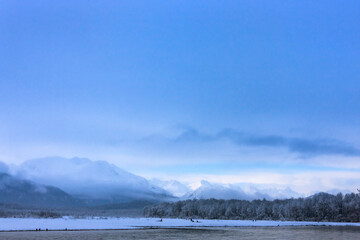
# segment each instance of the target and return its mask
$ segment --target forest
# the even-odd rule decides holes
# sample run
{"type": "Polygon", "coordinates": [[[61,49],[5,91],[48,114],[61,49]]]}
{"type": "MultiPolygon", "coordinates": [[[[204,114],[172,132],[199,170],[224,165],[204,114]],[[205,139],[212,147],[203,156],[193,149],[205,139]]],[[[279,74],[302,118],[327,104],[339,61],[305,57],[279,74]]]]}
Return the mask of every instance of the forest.
{"type": "Polygon", "coordinates": [[[144,208],[144,216],[148,217],[187,218],[212,219],[259,220],[316,221],[343,222],[360,222],[360,193],[341,194],[334,195],[326,193],[317,193],[317,194],[304,198],[277,200],[270,201],[265,199],[249,201],[245,200],[220,200],[216,199],[196,200],[198,199],[163,203],[144,208]]]}

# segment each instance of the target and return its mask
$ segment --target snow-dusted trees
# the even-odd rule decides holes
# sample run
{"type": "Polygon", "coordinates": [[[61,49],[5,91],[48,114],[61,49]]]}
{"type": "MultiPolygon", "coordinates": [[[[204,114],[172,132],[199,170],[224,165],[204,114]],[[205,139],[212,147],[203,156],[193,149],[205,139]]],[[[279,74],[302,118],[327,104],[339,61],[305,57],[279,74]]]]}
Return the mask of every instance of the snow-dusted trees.
{"type": "Polygon", "coordinates": [[[192,218],[223,219],[277,220],[317,221],[325,221],[360,222],[360,194],[351,193],[344,196],[340,193],[336,195],[324,193],[319,193],[310,197],[304,198],[280,200],[268,201],[264,199],[251,201],[241,200],[218,200],[214,199],[200,200],[192,200],[180,201],[172,203],[164,203],[157,205],[144,208],[144,215],[148,217],[169,217],[192,218]]]}

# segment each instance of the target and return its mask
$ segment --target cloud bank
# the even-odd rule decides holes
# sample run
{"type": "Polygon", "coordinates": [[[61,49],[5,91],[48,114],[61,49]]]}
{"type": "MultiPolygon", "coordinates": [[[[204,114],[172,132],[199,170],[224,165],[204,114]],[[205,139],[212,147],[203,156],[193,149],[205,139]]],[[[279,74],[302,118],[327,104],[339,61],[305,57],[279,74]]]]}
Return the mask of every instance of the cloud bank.
{"type": "Polygon", "coordinates": [[[334,139],[323,138],[321,139],[312,139],[289,137],[278,135],[269,135],[251,134],[231,129],[225,129],[215,134],[208,134],[202,133],[193,128],[186,128],[172,141],[179,142],[186,142],[190,141],[195,142],[207,142],[223,140],[227,140],[239,146],[260,147],[285,148],[292,153],[296,153],[301,158],[309,158],[317,156],[332,155],[336,155],[350,157],[360,157],[360,149],[350,144],[334,139]]]}

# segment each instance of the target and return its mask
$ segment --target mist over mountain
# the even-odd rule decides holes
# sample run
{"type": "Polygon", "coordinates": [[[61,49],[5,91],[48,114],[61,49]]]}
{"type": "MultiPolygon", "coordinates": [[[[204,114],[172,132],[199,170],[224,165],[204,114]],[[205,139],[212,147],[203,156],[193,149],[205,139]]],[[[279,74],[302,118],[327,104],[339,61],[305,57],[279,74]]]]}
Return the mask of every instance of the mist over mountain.
{"type": "Polygon", "coordinates": [[[144,178],[137,176],[119,168],[116,166],[105,161],[94,161],[84,158],[72,158],[51,157],[28,160],[16,168],[14,172],[16,176],[39,183],[52,185],[58,187],[71,194],[86,200],[91,204],[104,204],[133,201],[134,200],[146,200],[163,201],[173,199],[172,195],[163,189],[151,184],[144,178]]]}
{"type": "Polygon", "coordinates": [[[301,197],[304,195],[298,193],[294,191],[288,187],[268,185],[264,185],[247,183],[225,184],[213,183],[203,180],[202,180],[199,187],[194,190],[188,192],[180,198],[183,199],[208,199],[212,198],[217,199],[223,199],[227,200],[231,199],[246,200],[262,199],[264,198],[269,200],[274,199],[281,199],[301,197]]]}
{"type": "Polygon", "coordinates": [[[150,180],[150,183],[156,186],[158,186],[164,189],[169,192],[173,195],[177,197],[181,197],[191,191],[191,187],[190,189],[187,185],[175,180],[170,180],[166,181],[157,179],[154,179],[150,180]]]}
{"type": "MultiPolygon", "coordinates": [[[[215,183],[204,180],[201,181],[197,187],[191,187],[188,185],[175,180],[165,180],[153,179],[149,182],[166,190],[175,196],[184,199],[208,199],[212,198],[219,199],[233,199],[246,200],[261,199],[265,198],[269,200],[272,199],[280,199],[304,197],[304,194],[301,194],[294,191],[289,187],[272,184],[239,183],[227,184],[215,183]]],[[[340,190],[335,193],[341,192],[340,190]]]]}
{"type": "Polygon", "coordinates": [[[227,200],[232,199],[241,199],[248,200],[251,198],[250,197],[240,190],[235,190],[224,186],[219,184],[213,184],[207,181],[203,180],[201,182],[201,186],[199,187],[195,190],[188,193],[181,198],[186,199],[208,199],[212,198],[219,199],[223,199],[227,200]]]}
{"type": "MultiPolygon", "coordinates": [[[[332,189],[326,191],[325,192],[325,193],[335,195],[341,192],[343,194],[349,194],[353,192],[349,190],[332,189]]],[[[318,193],[319,191],[317,192],[313,192],[312,195],[314,195],[318,193]]]]}
{"type": "Polygon", "coordinates": [[[257,192],[250,194],[245,192],[240,188],[232,188],[228,186],[221,184],[211,183],[207,181],[203,180],[201,182],[201,186],[194,190],[186,194],[181,198],[184,199],[209,199],[213,198],[218,199],[226,199],[224,200],[235,199],[247,200],[260,199],[265,198],[270,199],[270,196],[257,192]]]}
{"type": "Polygon", "coordinates": [[[136,202],[137,201],[151,203],[191,199],[222,199],[227,200],[232,199],[245,200],[264,199],[271,200],[304,197],[304,195],[300,194],[285,186],[266,184],[239,183],[227,184],[214,183],[202,180],[197,188],[190,188],[187,184],[174,180],[161,180],[157,179],[147,180],[140,176],[135,175],[105,161],[92,161],[86,158],[76,158],[49,157],[29,160],[24,162],[18,166],[9,167],[5,164],[0,162],[0,172],[2,172],[1,193],[0,203],[10,203],[25,204],[38,202],[43,206],[53,206],[59,200],[58,207],[76,205],[81,203],[85,206],[117,206],[117,204],[136,202]],[[48,200],[47,204],[43,203],[48,200]]]}
{"type": "Polygon", "coordinates": [[[251,199],[258,199],[258,197],[263,196],[267,199],[280,199],[295,198],[304,197],[304,195],[294,191],[289,187],[285,186],[281,186],[274,184],[263,184],[243,183],[234,183],[236,184],[231,184],[225,185],[232,189],[239,189],[249,195],[252,196],[251,199]]]}
{"type": "Polygon", "coordinates": [[[38,184],[31,181],[21,179],[17,178],[5,173],[0,173],[0,203],[5,204],[14,204],[29,207],[54,208],[71,208],[84,205],[83,202],[75,198],[58,188],[50,186],[38,184]]]}
{"type": "Polygon", "coordinates": [[[7,165],[5,163],[1,162],[0,163],[0,173],[8,173],[9,169],[7,165]]]}

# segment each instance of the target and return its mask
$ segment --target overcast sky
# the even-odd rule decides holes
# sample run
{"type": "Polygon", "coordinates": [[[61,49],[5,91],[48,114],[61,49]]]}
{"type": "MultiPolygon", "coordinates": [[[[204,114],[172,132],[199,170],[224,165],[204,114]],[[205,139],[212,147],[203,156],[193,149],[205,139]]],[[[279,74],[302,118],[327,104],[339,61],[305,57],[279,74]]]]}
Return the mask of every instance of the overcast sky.
{"type": "Polygon", "coordinates": [[[208,1],[101,1],[97,0],[75,1],[12,1],[0,1],[0,160],[8,164],[18,164],[28,159],[48,156],[87,157],[93,160],[106,160],[124,169],[147,177],[174,178],[181,180],[198,180],[204,178],[220,182],[233,182],[240,181],[284,183],[291,185],[313,185],[322,190],[342,187],[356,189],[360,184],[360,1],[208,1]]]}

